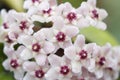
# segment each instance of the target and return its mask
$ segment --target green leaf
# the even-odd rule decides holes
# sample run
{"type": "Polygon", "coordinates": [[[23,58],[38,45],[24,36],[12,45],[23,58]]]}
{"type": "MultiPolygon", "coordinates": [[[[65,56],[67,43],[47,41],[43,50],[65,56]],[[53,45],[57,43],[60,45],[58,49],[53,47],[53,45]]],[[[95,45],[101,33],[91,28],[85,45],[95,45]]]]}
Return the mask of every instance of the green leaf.
{"type": "Polygon", "coordinates": [[[15,80],[13,77],[13,76],[10,72],[2,71],[4,72],[0,72],[0,80],[15,80]]]}
{"type": "Polygon", "coordinates": [[[12,8],[18,11],[24,11],[23,6],[23,1],[25,0],[4,0],[4,2],[10,6],[12,8]]]}
{"type": "Polygon", "coordinates": [[[119,44],[117,40],[107,31],[103,31],[99,29],[97,29],[93,27],[89,27],[87,28],[81,29],[80,32],[81,34],[85,35],[86,39],[92,42],[94,42],[100,45],[103,45],[107,43],[107,42],[112,43],[110,44],[114,46],[119,44]]]}
{"type": "Polygon", "coordinates": [[[64,2],[69,2],[75,7],[79,7],[82,1],[85,1],[83,0],[58,0],[59,3],[64,2]]]}

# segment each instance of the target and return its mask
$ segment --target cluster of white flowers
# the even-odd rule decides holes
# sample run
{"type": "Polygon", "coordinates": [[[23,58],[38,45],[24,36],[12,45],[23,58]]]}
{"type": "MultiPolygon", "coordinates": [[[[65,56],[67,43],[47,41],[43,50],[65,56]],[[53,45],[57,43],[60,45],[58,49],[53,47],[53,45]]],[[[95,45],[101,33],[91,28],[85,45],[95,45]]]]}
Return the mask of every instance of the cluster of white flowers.
{"type": "Polygon", "coordinates": [[[85,43],[85,36],[79,33],[80,29],[85,28],[91,26],[93,26],[99,29],[105,30],[106,29],[106,25],[103,21],[103,19],[107,17],[107,12],[103,9],[97,8],[96,5],[96,0],[87,0],[87,2],[82,2],[80,6],[81,7],[76,8],[72,7],[72,5],[68,2],[58,5],[56,0],[25,0],[24,4],[24,8],[27,9],[27,12],[17,12],[14,10],[9,10],[11,11],[7,12],[4,10],[1,11],[1,15],[3,20],[3,24],[0,28],[0,42],[4,43],[4,53],[6,54],[7,58],[3,63],[4,68],[13,72],[14,72],[14,76],[16,80],[115,80],[118,78],[120,66],[120,47],[112,47],[108,42],[105,46],[100,46],[95,43],[85,43]],[[40,25],[36,25],[37,22],[37,24],[42,24],[40,25]],[[72,39],[74,38],[75,40],[72,39]]]}

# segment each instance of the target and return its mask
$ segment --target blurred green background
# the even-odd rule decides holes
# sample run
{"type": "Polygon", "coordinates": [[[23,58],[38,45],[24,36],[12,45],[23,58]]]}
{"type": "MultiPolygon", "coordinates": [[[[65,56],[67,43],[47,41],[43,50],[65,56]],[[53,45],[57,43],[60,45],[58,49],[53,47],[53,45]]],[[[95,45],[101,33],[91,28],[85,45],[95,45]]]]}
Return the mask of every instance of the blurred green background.
{"type": "MultiPolygon", "coordinates": [[[[82,31],[80,31],[84,34],[88,40],[96,42],[99,44],[104,44],[108,41],[112,43],[110,44],[116,45],[120,43],[120,8],[119,10],[120,6],[120,0],[96,0],[98,1],[97,3],[97,7],[98,5],[101,9],[102,8],[106,9],[109,15],[105,20],[105,21],[108,26],[107,31],[103,32],[105,31],[101,31],[97,30],[96,31],[93,29],[89,30],[87,29],[82,31]],[[93,34],[97,34],[95,33],[99,33],[95,36],[93,36],[93,34]],[[93,33],[90,32],[93,31],[93,33]]],[[[23,3],[23,0],[0,0],[0,10],[4,8],[8,10],[11,9],[16,9],[18,11],[24,11],[22,7],[23,3]]],[[[12,76],[11,78],[11,74],[3,69],[2,64],[1,66],[3,59],[4,61],[6,57],[5,56],[4,54],[3,56],[2,49],[3,45],[1,43],[0,45],[0,80],[14,80],[12,76]]],[[[78,7],[80,5],[81,1],[87,1],[85,0],[58,0],[58,2],[67,2],[65,1],[71,2],[74,7],[78,7]]]]}

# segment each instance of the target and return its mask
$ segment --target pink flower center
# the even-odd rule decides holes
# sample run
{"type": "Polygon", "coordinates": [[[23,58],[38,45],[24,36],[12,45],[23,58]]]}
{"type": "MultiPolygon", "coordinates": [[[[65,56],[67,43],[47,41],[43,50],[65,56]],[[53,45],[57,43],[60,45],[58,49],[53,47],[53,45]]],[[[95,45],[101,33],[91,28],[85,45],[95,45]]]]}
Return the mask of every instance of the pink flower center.
{"type": "Polygon", "coordinates": [[[65,37],[66,37],[64,33],[63,32],[59,32],[56,36],[57,41],[61,42],[65,41],[65,37]]]}
{"type": "Polygon", "coordinates": [[[94,18],[98,19],[99,15],[97,12],[97,10],[94,10],[92,11],[93,17],[94,18]]]}
{"type": "Polygon", "coordinates": [[[32,50],[36,52],[39,52],[41,48],[40,44],[36,43],[32,45],[32,50]]]}
{"type": "Polygon", "coordinates": [[[50,14],[50,13],[52,9],[50,8],[47,10],[43,10],[43,13],[46,14],[50,14]]]}
{"type": "Polygon", "coordinates": [[[68,12],[67,19],[71,22],[77,18],[76,13],[72,12],[70,12],[69,14],[68,12]]]}
{"type": "Polygon", "coordinates": [[[8,27],[7,23],[3,23],[3,25],[4,29],[8,29],[8,27]]]}
{"type": "Polygon", "coordinates": [[[81,59],[86,59],[87,57],[87,52],[85,50],[81,50],[81,53],[80,51],[79,55],[81,59]]]}
{"type": "Polygon", "coordinates": [[[43,70],[38,70],[36,71],[35,72],[35,77],[40,78],[42,78],[43,77],[45,73],[44,74],[43,70]]]}
{"type": "Polygon", "coordinates": [[[69,70],[68,66],[62,66],[60,72],[61,74],[66,75],[70,72],[70,68],[69,70]]]}
{"type": "Polygon", "coordinates": [[[32,0],[33,3],[38,2],[40,1],[38,0],[32,0]]]}
{"type": "Polygon", "coordinates": [[[106,61],[105,57],[101,57],[98,63],[99,63],[100,66],[103,66],[104,65],[106,61]]]}
{"type": "Polygon", "coordinates": [[[10,65],[11,67],[16,69],[19,65],[17,62],[18,61],[14,59],[10,61],[10,65]]]}
{"type": "Polygon", "coordinates": [[[20,26],[19,26],[21,30],[27,29],[27,22],[25,21],[21,21],[20,26]]]}

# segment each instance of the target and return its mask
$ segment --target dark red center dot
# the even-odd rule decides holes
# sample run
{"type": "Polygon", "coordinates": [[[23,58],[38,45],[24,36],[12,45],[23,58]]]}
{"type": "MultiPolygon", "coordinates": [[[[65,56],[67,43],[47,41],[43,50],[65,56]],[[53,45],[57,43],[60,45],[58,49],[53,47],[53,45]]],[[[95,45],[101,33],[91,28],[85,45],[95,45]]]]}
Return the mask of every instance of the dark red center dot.
{"type": "Polygon", "coordinates": [[[62,66],[60,70],[60,73],[64,75],[67,75],[70,71],[71,70],[67,67],[69,66],[62,66]]]}
{"type": "Polygon", "coordinates": [[[66,35],[62,32],[58,32],[58,34],[56,36],[57,41],[61,42],[65,41],[65,39],[66,35]]]}
{"type": "Polygon", "coordinates": [[[40,1],[38,0],[32,0],[33,3],[38,2],[40,1]]]}
{"type": "Polygon", "coordinates": [[[72,12],[70,12],[69,14],[68,12],[67,19],[71,22],[77,18],[76,13],[72,12]]]}
{"type": "Polygon", "coordinates": [[[85,50],[81,50],[79,54],[81,60],[82,59],[86,59],[87,57],[87,52],[85,50]]]}
{"type": "Polygon", "coordinates": [[[3,25],[4,29],[8,29],[8,27],[7,23],[3,23],[3,25]]]}
{"type": "Polygon", "coordinates": [[[27,22],[25,21],[21,21],[20,24],[20,26],[19,26],[21,30],[27,29],[27,22]]]}
{"type": "Polygon", "coordinates": [[[44,75],[45,74],[43,70],[39,70],[35,71],[35,77],[40,78],[42,78],[44,75]]]}
{"type": "Polygon", "coordinates": [[[98,63],[101,67],[102,66],[104,65],[106,61],[105,57],[101,57],[98,63]]]}
{"type": "Polygon", "coordinates": [[[10,61],[10,66],[15,69],[20,65],[18,64],[17,60],[14,59],[10,61]]]}
{"type": "Polygon", "coordinates": [[[94,10],[92,11],[93,17],[94,18],[98,19],[99,15],[97,12],[97,10],[94,10]]]}
{"type": "Polygon", "coordinates": [[[38,52],[40,51],[41,47],[39,43],[36,43],[32,45],[32,49],[33,51],[38,52]]]}
{"type": "Polygon", "coordinates": [[[43,13],[46,14],[50,14],[52,9],[50,8],[47,10],[43,10],[43,13]]]}
{"type": "Polygon", "coordinates": [[[8,35],[5,37],[5,41],[8,43],[13,43],[13,40],[10,39],[8,35]]]}

